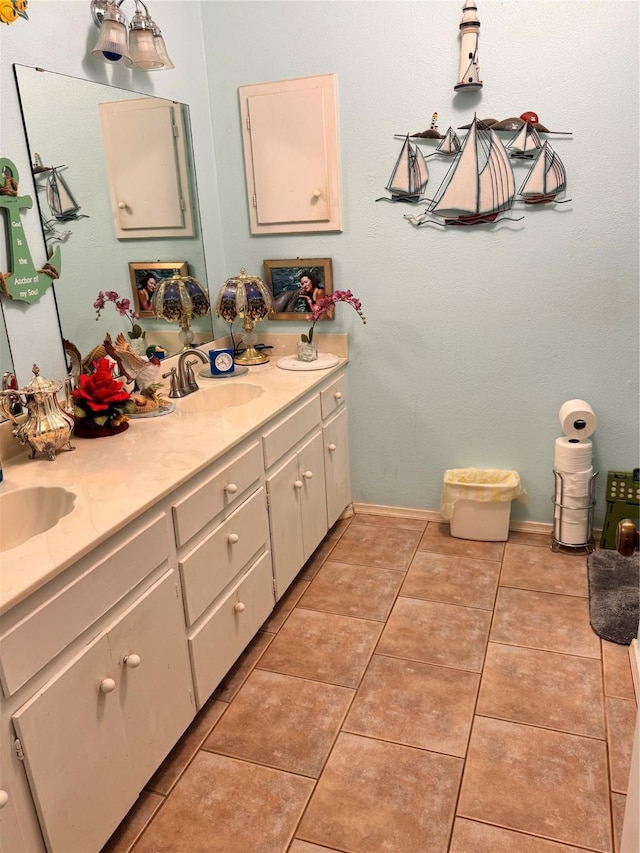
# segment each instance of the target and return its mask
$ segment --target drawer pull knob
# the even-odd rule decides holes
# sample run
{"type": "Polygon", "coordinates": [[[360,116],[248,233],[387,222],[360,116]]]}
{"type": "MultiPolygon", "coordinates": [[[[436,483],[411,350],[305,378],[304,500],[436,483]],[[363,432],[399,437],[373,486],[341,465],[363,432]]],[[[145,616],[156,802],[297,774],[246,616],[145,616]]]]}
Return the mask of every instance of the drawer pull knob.
{"type": "Polygon", "coordinates": [[[9,798],[7,792],[3,790],[0,790],[0,808],[3,808],[7,803],[9,798]]]}
{"type": "Polygon", "coordinates": [[[121,200],[118,204],[118,208],[121,210],[123,210],[127,208],[126,202],[122,201],[121,200]]]}
{"type": "Polygon", "coordinates": [[[334,399],[338,401],[342,399],[344,397],[343,396],[342,392],[338,391],[337,390],[334,394],[334,399]]]}
{"type": "Polygon", "coordinates": [[[239,613],[243,612],[245,609],[245,605],[242,601],[237,601],[234,606],[234,612],[239,613]]]}
{"type": "Polygon", "coordinates": [[[135,654],[131,654],[124,656],[123,661],[128,668],[134,669],[141,665],[141,659],[139,655],[135,654]]]}
{"type": "Polygon", "coordinates": [[[235,544],[239,541],[239,537],[238,534],[234,533],[230,533],[228,536],[228,542],[231,544],[235,544]]]}
{"type": "Polygon", "coordinates": [[[116,687],[116,683],[114,679],[108,677],[103,679],[100,683],[100,689],[104,694],[109,693],[114,691],[116,687]]]}
{"type": "Polygon", "coordinates": [[[297,489],[301,489],[303,488],[303,484],[301,480],[296,480],[294,483],[294,488],[297,489]]]}
{"type": "Polygon", "coordinates": [[[303,473],[303,477],[308,480],[309,480],[313,478],[313,472],[311,471],[306,471],[303,473]]]}
{"type": "Polygon", "coordinates": [[[336,451],[337,447],[336,444],[332,443],[331,442],[328,446],[328,450],[331,452],[332,452],[336,451]]]}
{"type": "Polygon", "coordinates": [[[320,198],[321,194],[321,191],[317,189],[315,189],[312,193],[313,198],[317,199],[320,198]]]}
{"type": "Polygon", "coordinates": [[[237,493],[238,490],[238,486],[234,483],[230,483],[224,487],[224,491],[225,491],[229,494],[233,494],[237,493]]]}

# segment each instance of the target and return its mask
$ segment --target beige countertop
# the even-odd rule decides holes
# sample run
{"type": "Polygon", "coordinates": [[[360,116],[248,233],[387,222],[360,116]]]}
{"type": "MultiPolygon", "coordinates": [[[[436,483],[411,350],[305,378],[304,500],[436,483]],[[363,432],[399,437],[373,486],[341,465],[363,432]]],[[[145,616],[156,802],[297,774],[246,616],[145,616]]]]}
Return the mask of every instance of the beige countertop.
{"type": "MultiPolygon", "coordinates": [[[[4,481],[0,486],[3,493],[30,486],[62,486],[76,493],[74,509],[50,530],[33,537],[22,545],[0,554],[0,613],[4,613],[168,494],[242,441],[261,426],[342,368],[346,361],[344,356],[335,367],[320,370],[298,371],[283,370],[277,366],[278,356],[290,352],[285,343],[275,347],[270,363],[249,368],[248,373],[226,380],[199,379],[200,390],[185,398],[173,400],[175,411],[162,417],[132,419],[128,430],[118,435],[97,439],[72,438],[73,451],[60,451],[52,462],[41,453],[34,459],[28,459],[29,447],[22,448],[14,438],[7,436],[20,450],[4,461],[4,481]],[[230,384],[259,386],[262,391],[255,400],[214,413],[185,410],[201,403],[197,396],[230,384]]],[[[346,356],[346,336],[335,335],[336,343],[329,351],[346,356]]]]}

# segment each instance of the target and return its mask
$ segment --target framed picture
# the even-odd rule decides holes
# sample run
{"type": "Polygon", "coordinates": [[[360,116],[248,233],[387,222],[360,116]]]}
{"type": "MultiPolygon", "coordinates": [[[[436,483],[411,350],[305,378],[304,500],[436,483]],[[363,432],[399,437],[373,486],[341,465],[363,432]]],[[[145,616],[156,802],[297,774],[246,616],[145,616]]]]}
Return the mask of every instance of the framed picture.
{"type": "MultiPolygon", "coordinates": [[[[331,258],[302,259],[298,258],[291,260],[263,260],[264,280],[272,296],[273,310],[268,319],[283,320],[299,320],[309,313],[314,302],[321,296],[330,295],[333,291],[331,258]]],[[[330,309],[321,319],[333,319],[333,309],[330,309]]]]}
{"type": "Polygon", "coordinates": [[[141,318],[154,316],[151,307],[151,297],[159,281],[172,277],[175,273],[181,276],[188,276],[187,262],[180,262],[129,262],[129,267],[134,309],[141,318]]]}

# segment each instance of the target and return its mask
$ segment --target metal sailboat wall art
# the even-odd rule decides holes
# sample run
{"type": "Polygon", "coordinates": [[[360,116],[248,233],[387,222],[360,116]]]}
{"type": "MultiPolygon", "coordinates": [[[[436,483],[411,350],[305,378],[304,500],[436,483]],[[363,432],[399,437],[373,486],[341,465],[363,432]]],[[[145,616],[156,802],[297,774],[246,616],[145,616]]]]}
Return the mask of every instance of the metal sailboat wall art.
{"type": "MultiPolygon", "coordinates": [[[[82,218],[88,218],[88,214],[79,214],[80,206],[76,201],[68,185],[60,171],[67,167],[64,165],[52,167],[43,165],[39,153],[34,153],[32,169],[34,176],[46,175],[46,184],[45,188],[47,201],[54,221],[65,222],[82,218]]],[[[43,216],[42,220],[45,233],[51,235],[57,233],[51,226],[51,220],[46,220],[43,216]]],[[[60,237],[53,237],[53,239],[60,239],[60,237]]]]}
{"type": "Polygon", "coordinates": [[[519,196],[523,198],[526,204],[565,203],[571,199],[558,200],[557,196],[566,190],[567,182],[566,170],[560,158],[551,146],[545,141],[518,192],[519,196]]]}
{"type": "Polygon", "coordinates": [[[386,188],[391,194],[391,198],[383,197],[376,199],[377,202],[383,200],[395,202],[418,203],[422,198],[422,194],[428,182],[429,176],[427,164],[424,156],[418,146],[411,142],[410,136],[407,134],[388,182],[386,188]]]}

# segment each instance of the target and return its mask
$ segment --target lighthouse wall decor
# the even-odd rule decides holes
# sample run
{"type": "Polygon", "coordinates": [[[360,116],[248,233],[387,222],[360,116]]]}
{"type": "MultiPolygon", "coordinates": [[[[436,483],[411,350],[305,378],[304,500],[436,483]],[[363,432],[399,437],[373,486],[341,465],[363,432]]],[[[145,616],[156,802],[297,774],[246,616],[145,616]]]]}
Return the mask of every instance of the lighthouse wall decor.
{"type": "Polygon", "coordinates": [[[480,90],[483,84],[479,77],[478,52],[478,38],[480,26],[480,22],[477,16],[477,9],[474,0],[465,0],[462,19],[459,26],[461,35],[459,72],[458,81],[454,87],[455,91],[464,92],[480,90]]]}

